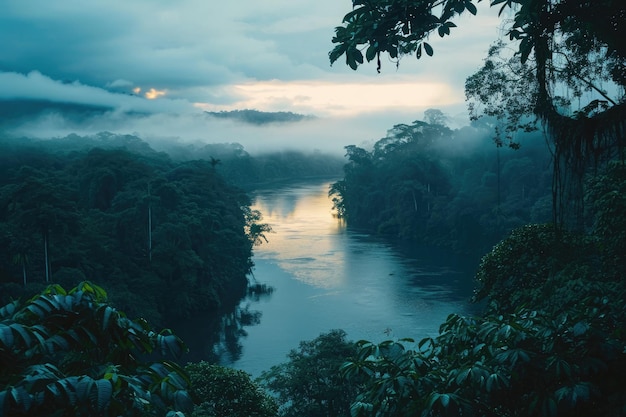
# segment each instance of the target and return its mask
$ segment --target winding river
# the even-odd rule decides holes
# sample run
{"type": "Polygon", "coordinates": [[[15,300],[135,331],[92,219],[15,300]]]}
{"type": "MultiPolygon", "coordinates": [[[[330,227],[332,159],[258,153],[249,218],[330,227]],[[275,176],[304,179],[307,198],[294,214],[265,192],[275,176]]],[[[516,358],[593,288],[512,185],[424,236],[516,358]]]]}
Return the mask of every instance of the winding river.
{"type": "Polygon", "coordinates": [[[418,339],[437,334],[439,326],[450,313],[472,314],[475,308],[468,302],[472,288],[472,277],[476,264],[439,250],[396,244],[352,230],[331,214],[332,203],[328,197],[329,180],[311,180],[277,185],[255,191],[254,208],[263,212],[263,222],[271,225],[273,232],[266,235],[269,241],[255,248],[253,280],[274,287],[274,293],[242,301],[239,311],[222,322],[222,327],[234,326],[237,332],[223,335],[213,347],[213,352],[222,364],[247,371],[255,377],[272,366],[285,361],[287,353],[303,340],[310,340],[332,329],[344,329],[349,340],[365,339],[373,341],[407,337],[418,339]],[[241,326],[241,321],[251,320],[257,324],[241,326]]]}

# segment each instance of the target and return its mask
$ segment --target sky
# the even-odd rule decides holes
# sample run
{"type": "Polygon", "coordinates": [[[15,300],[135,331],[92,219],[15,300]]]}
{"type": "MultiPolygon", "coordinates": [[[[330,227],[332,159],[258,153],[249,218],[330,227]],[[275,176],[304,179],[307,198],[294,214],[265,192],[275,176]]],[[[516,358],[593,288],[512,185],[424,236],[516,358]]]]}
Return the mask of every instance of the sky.
{"type": "Polygon", "coordinates": [[[334,28],[351,9],[351,0],[267,0],[263,1],[161,0],[4,0],[0,17],[0,100],[32,99],[108,107],[111,112],[78,125],[53,114],[15,127],[15,133],[39,136],[94,132],[101,130],[144,136],[170,137],[179,141],[239,142],[248,147],[263,148],[263,143],[290,143],[318,148],[341,148],[346,145],[380,139],[395,124],[422,120],[424,109],[439,108],[459,125],[467,120],[463,86],[465,79],[479,68],[489,46],[499,35],[497,12],[481,1],[478,15],[459,18],[451,36],[441,40],[436,34],[429,41],[435,49],[434,57],[405,57],[398,66],[383,58],[382,74],[378,74],[374,62],[352,71],[341,58],[332,67],[328,59],[334,28]],[[237,110],[252,109],[263,111],[289,111],[317,117],[289,126],[250,127],[228,121],[209,120],[201,116],[203,111],[237,110]]]}

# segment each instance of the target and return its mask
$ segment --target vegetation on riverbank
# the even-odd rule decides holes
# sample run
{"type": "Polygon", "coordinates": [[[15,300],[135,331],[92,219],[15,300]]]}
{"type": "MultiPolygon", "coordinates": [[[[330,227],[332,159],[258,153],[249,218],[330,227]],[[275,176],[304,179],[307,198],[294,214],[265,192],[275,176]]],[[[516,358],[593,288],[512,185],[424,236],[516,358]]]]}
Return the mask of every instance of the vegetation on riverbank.
{"type": "Polygon", "coordinates": [[[332,185],[330,191],[337,215],[345,218],[349,226],[384,235],[424,244],[449,248],[459,253],[470,253],[479,257],[513,229],[529,223],[544,222],[551,220],[551,188],[552,168],[542,140],[535,135],[527,135],[518,151],[494,146],[489,138],[490,130],[480,125],[452,130],[445,125],[444,114],[432,109],[426,112],[426,120],[395,126],[369,150],[353,145],[346,147],[348,161],[344,168],[344,177],[332,185]]]}
{"type": "MultiPolygon", "coordinates": [[[[623,156],[626,116],[623,2],[493,0],[490,4],[517,8],[507,35],[518,42],[513,57],[500,57],[501,47],[492,48],[483,68],[468,80],[467,93],[495,121],[497,153],[504,142],[517,149],[516,131],[534,129],[530,114],[543,121],[553,149],[550,193],[541,192],[546,172],[524,158],[507,159],[511,193],[504,193],[498,152],[495,171],[468,159],[452,160],[442,153],[442,141],[466,138],[446,128],[436,112],[425,122],[396,126],[371,151],[349,146],[346,178],[331,189],[339,213],[357,225],[403,237],[465,249],[476,240],[497,241],[508,229],[513,232],[484,256],[477,275],[476,300],[487,300],[485,313],[474,318],[450,314],[436,338],[391,340],[382,343],[346,342],[342,331],[327,333],[291,352],[287,362],[268,371],[260,381],[276,394],[277,404],[245,375],[200,363],[183,369],[173,363],[144,361],[144,355],[160,351],[178,356],[184,349],[179,339],[167,331],[156,333],[141,320],[131,321],[108,304],[103,289],[85,282],[69,292],[54,284],[27,301],[10,302],[0,309],[0,415],[136,415],[180,416],[179,411],[191,409],[188,378],[191,374],[196,415],[416,416],[573,417],[626,415],[626,389],[622,380],[626,369],[626,167],[623,156]],[[516,226],[541,218],[548,194],[554,221],[550,224],[516,226]],[[591,91],[591,99],[564,115],[561,111],[591,91]],[[601,87],[610,81],[620,94],[615,100],[601,87]],[[213,384],[228,386],[229,401],[223,401],[213,384]],[[564,89],[572,97],[553,95],[564,89]]],[[[0,242],[6,250],[0,262],[0,279],[7,282],[3,296],[29,285],[34,274],[42,282],[69,282],[89,276],[111,287],[114,303],[159,320],[162,314],[188,315],[200,308],[217,307],[225,298],[244,291],[252,246],[267,230],[257,213],[250,211],[244,194],[229,185],[216,173],[221,160],[175,162],[132,139],[139,152],[97,149],[53,155],[13,143],[2,154],[0,194],[0,242]]],[[[356,0],[337,31],[331,62],[344,55],[350,68],[374,59],[381,69],[380,53],[388,52],[394,60],[405,54],[434,55],[426,37],[436,30],[441,37],[449,35],[458,14],[478,12],[473,0],[436,2],[356,0]]]]}
{"type": "Polygon", "coordinates": [[[184,317],[198,311],[217,310],[220,306],[234,303],[245,294],[253,245],[261,240],[268,227],[260,222],[260,213],[249,209],[250,200],[244,192],[228,184],[208,161],[199,160],[175,163],[165,154],[156,152],[138,138],[106,136],[92,139],[29,141],[25,139],[4,140],[2,144],[0,172],[0,241],[5,250],[0,258],[0,279],[3,301],[37,292],[48,284],[57,283],[70,287],[86,279],[106,287],[112,302],[132,317],[142,316],[154,323],[163,323],[165,318],[184,317]]]}
{"type": "Polygon", "coordinates": [[[616,416],[626,413],[626,391],[622,382],[626,366],[626,283],[623,279],[626,263],[622,248],[626,245],[623,234],[626,202],[626,164],[615,161],[589,185],[589,218],[593,225],[588,233],[564,232],[552,224],[528,225],[516,229],[484,256],[476,276],[475,301],[487,300],[485,312],[475,318],[451,314],[441,326],[439,336],[420,340],[404,339],[373,343],[367,341],[345,342],[352,347],[345,352],[322,349],[326,335],[302,346],[318,347],[306,353],[308,362],[303,361],[300,354],[292,351],[287,362],[261,377],[261,381],[283,397],[282,415],[377,416],[616,416]],[[300,392],[303,377],[295,369],[308,376],[307,381],[331,380],[339,375],[343,377],[341,384],[349,384],[342,398],[351,404],[350,411],[336,411],[329,402],[318,403],[329,386],[339,387],[336,383],[300,392]],[[326,371],[325,378],[306,371],[308,363],[321,360],[342,365],[326,371]],[[291,414],[291,405],[309,403],[324,410],[320,413],[291,414]],[[297,393],[304,398],[283,398],[285,393],[297,393]]]}

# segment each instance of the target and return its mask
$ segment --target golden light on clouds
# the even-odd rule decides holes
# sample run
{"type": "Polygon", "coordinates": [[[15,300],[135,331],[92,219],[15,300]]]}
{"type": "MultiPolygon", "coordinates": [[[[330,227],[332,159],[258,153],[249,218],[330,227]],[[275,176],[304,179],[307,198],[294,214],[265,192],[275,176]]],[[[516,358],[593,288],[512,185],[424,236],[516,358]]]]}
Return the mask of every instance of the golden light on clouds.
{"type": "Polygon", "coordinates": [[[403,81],[379,83],[370,83],[288,82],[272,81],[235,85],[237,95],[243,98],[235,107],[242,108],[265,109],[279,109],[290,108],[297,112],[344,116],[381,111],[413,109],[423,107],[435,107],[456,104],[463,101],[463,96],[444,83],[412,82],[403,81]]]}
{"type": "Polygon", "coordinates": [[[151,99],[155,99],[166,94],[166,91],[164,90],[157,90],[154,88],[149,88],[151,89],[144,93],[144,96],[148,99],[153,100],[151,99]]]}
{"type": "Polygon", "coordinates": [[[141,88],[140,87],[136,87],[132,89],[133,93],[138,95],[141,91],[141,88]]]}

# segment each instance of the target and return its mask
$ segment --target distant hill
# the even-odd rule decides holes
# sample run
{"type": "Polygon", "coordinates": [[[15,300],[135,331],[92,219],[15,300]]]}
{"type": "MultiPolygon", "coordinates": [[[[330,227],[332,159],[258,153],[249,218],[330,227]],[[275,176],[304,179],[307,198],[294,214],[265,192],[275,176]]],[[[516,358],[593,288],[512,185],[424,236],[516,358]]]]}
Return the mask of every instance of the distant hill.
{"type": "Polygon", "coordinates": [[[67,119],[76,121],[80,121],[112,110],[111,107],[71,103],[54,102],[45,100],[38,100],[17,99],[13,100],[0,100],[0,127],[5,127],[21,123],[35,118],[41,116],[54,113],[61,114],[67,119]]]}
{"type": "Polygon", "coordinates": [[[214,112],[204,112],[207,114],[214,117],[226,119],[232,119],[251,124],[260,125],[274,123],[289,123],[312,119],[315,117],[291,112],[266,112],[248,109],[243,110],[224,111],[214,112]]]}

